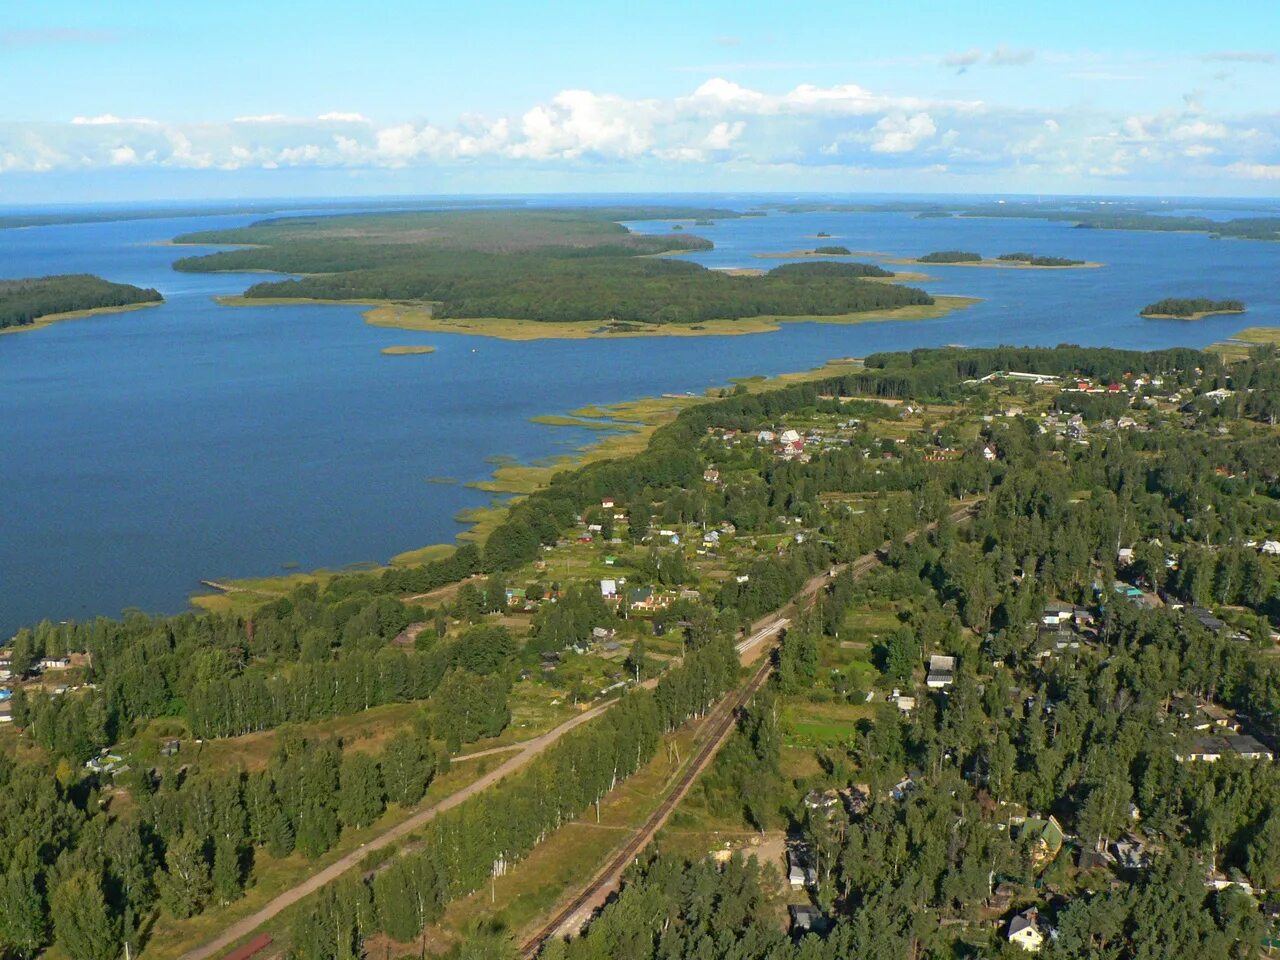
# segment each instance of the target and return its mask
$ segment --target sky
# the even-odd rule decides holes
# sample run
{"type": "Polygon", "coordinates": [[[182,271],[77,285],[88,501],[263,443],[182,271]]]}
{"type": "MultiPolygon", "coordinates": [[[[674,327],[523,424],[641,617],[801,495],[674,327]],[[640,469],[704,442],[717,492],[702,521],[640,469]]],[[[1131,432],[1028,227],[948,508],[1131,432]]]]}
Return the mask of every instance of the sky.
{"type": "Polygon", "coordinates": [[[0,24],[0,204],[249,197],[571,192],[750,191],[754,192],[1091,194],[1273,197],[1280,194],[1280,4],[1274,0],[1167,0],[942,2],[650,0],[644,2],[350,0],[3,0],[0,24]]]}

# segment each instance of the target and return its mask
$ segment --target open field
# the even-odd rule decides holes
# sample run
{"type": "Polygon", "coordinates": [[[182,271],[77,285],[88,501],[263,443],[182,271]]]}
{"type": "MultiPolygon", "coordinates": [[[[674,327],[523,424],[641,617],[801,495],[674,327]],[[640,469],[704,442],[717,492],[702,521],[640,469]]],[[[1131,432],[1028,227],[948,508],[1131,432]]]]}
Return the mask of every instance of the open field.
{"type": "Polygon", "coordinates": [[[1280,327],[1251,327],[1240,331],[1229,338],[1211,345],[1207,349],[1218,353],[1228,360],[1238,360],[1246,358],[1250,348],[1265,345],[1280,345],[1280,327]]]}

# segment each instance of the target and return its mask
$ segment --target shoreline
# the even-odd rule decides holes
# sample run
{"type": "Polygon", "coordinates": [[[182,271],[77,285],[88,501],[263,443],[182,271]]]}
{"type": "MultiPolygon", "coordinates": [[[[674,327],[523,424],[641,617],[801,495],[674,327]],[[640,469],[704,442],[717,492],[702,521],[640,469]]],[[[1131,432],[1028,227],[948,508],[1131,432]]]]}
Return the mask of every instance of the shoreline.
{"type": "Polygon", "coordinates": [[[1199,311],[1186,315],[1166,313],[1148,313],[1140,312],[1139,316],[1145,319],[1153,319],[1189,321],[1201,320],[1211,316],[1242,315],[1248,311],[1241,308],[1241,310],[1217,310],[1199,311]]]}
{"type": "MultiPolygon", "coordinates": [[[[356,562],[344,568],[285,572],[274,576],[222,577],[200,581],[205,584],[217,583],[224,589],[211,592],[194,592],[188,597],[191,607],[208,612],[230,612],[238,609],[236,597],[244,597],[251,608],[287,593],[292,588],[311,581],[322,586],[332,577],[351,572],[376,572],[398,566],[414,565],[447,556],[466,543],[482,544],[490,532],[504,520],[510,504],[546,485],[563,469],[641,452],[655,431],[690,406],[717,400],[724,386],[710,386],[700,394],[643,397],[607,405],[582,407],[564,413],[534,415],[528,422],[553,427],[597,428],[601,435],[577,448],[573,453],[555,455],[530,463],[498,462],[489,478],[465,482],[467,487],[506,498],[492,500],[489,505],[463,509],[453,519],[468,526],[457,534],[453,543],[430,544],[396,553],[385,563],[356,562]]],[[[774,377],[744,375],[730,380],[753,393],[788,384],[821,379],[860,369],[861,359],[835,358],[807,371],[781,373],[774,377]]],[[[426,482],[438,482],[441,478],[428,478],[426,482]]]]}
{"type": "Polygon", "coordinates": [[[1204,349],[1218,354],[1228,362],[1246,359],[1250,350],[1256,347],[1269,345],[1280,346],[1280,326],[1259,326],[1242,329],[1226,339],[1211,344],[1204,349]]]}
{"type": "Polygon", "coordinates": [[[214,297],[215,301],[224,306],[328,305],[365,306],[364,321],[373,326],[422,332],[463,334],[515,341],[558,339],[628,339],[666,336],[671,337],[743,335],[776,332],[786,323],[858,324],[871,322],[910,321],[937,319],[980,302],[980,298],[950,295],[935,295],[933,305],[917,305],[839,315],[759,316],[736,320],[720,319],[687,324],[631,325],[641,329],[612,329],[601,325],[606,321],[540,321],[499,318],[435,318],[428,304],[411,305],[369,300],[320,300],[300,298],[246,298],[240,295],[214,297]]]}
{"type": "Polygon", "coordinates": [[[166,301],[162,299],[158,301],[147,301],[131,304],[98,307],[41,316],[29,324],[0,328],[0,335],[13,334],[38,330],[65,321],[87,319],[98,316],[130,312],[138,309],[163,305],[166,301]]]}

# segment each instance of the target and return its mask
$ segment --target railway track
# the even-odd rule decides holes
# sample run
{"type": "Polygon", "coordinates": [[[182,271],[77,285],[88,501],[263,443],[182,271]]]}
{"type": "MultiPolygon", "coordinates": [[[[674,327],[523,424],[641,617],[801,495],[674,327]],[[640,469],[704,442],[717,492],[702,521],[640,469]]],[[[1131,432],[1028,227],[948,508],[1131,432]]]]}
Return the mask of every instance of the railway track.
{"type": "Polygon", "coordinates": [[[716,754],[733,729],[739,712],[761,688],[773,669],[772,659],[767,657],[746,686],[722,701],[709,718],[711,726],[708,737],[674,787],[627,844],[613,856],[587,887],[553,916],[544,926],[521,947],[521,956],[527,960],[536,956],[544,943],[562,931],[576,933],[596,907],[600,906],[617,885],[623,872],[650,842],[716,754]]]}

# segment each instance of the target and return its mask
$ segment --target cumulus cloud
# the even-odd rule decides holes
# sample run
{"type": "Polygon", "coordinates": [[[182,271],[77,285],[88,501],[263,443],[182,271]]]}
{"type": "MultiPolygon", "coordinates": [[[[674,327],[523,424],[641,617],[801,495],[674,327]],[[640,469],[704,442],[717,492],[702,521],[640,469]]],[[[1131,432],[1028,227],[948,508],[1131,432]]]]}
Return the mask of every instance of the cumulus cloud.
{"type": "MultiPolygon", "coordinates": [[[[601,168],[628,170],[667,164],[704,167],[708,178],[720,171],[844,170],[853,178],[869,171],[945,169],[950,177],[1025,175],[1037,171],[1045,183],[1093,177],[1178,177],[1189,171],[1212,177],[1266,180],[1280,153],[1280,114],[1238,116],[1207,108],[1195,95],[1183,101],[1171,91],[1167,110],[1126,114],[1084,105],[1051,110],[990,104],[984,101],[906,96],[853,83],[768,89],[713,76],[680,96],[633,98],[585,89],[566,90],[506,115],[373,122],[358,111],[335,110],[308,117],[268,114],[245,115],[222,121],[176,123],[112,113],[78,116],[64,123],[0,123],[0,173],[123,167],[219,170],[299,168],[456,168],[478,165],[585,171],[601,168]]],[[[978,51],[973,63],[1024,59],[1024,54],[997,47],[995,53],[978,51]]]]}
{"type": "Polygon", "coordinates": [[[870,148],[874,153],[903,153],[912,151],[935,135],[936,127],[931,117],[926,113],[921,112],[911,116],[897,115],[886,116],[876,123],[874,129],[876,136],[870,148]]]}

